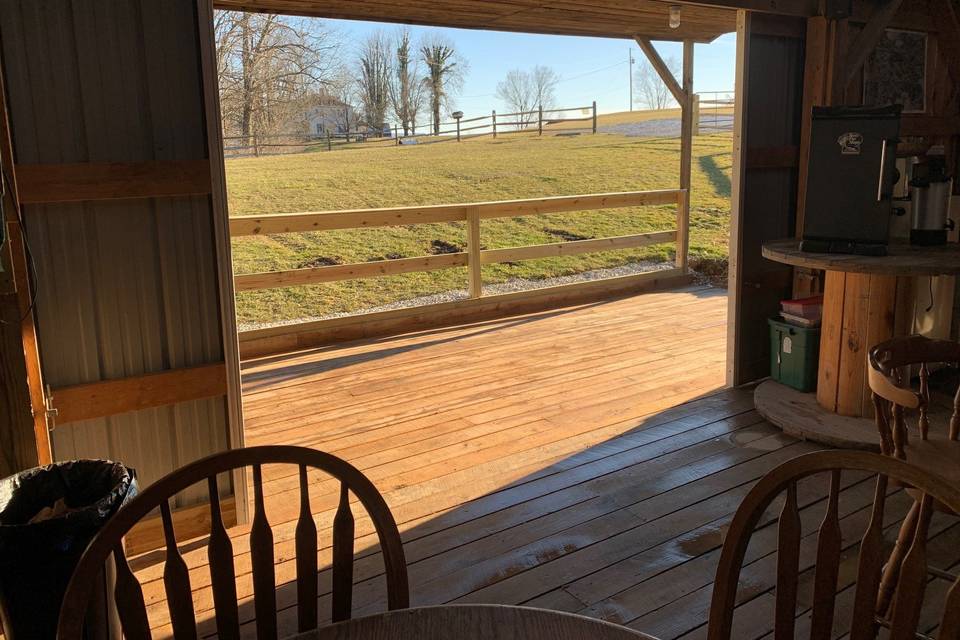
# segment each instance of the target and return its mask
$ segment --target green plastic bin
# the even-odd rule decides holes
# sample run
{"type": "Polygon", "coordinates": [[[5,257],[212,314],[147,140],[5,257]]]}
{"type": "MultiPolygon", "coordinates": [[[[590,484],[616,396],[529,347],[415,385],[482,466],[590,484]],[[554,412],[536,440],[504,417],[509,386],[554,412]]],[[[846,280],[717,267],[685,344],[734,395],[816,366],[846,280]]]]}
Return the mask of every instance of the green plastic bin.
{"type": "Polygon", "coordinates": [[[769,319],[771,347],[771,377],[781,383],[804,392],[814,391],[816,389],[820,334],[820,327],[808,328],[789,324],[778,318],[769,319]]]}

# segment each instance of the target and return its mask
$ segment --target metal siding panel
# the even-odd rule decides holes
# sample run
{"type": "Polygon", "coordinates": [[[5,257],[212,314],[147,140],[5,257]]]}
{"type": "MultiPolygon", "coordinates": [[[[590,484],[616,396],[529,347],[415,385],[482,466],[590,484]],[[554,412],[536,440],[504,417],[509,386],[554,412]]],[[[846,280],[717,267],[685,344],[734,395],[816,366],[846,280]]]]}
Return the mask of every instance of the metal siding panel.
{"type": "MultiPolygon", "coordinates": [[[[30,247],[36,263],[38,290],[37,311],[43,369],[50,385],[55,387],[206,363],[223,359],[211,210],[208,197],[178,198],[29,206],[24,211],[30,247]]],[[[38,163],[196,159],[207,156],[196,41],[182,35],[195,33],[196,19],[190,0],[155,2],[147,0],[19,0],[0,3],[0,27],[17,162],[38,163]]],[[[145,483],[191,460],[228,446],[225,399],[213,398],[66,425],[54,431],[53,444],[56,458],[105,457],[121,460],[136,468],[145,483]]],[[[192,502],[204,494],[197,490],[184,498],[192,502]]]]}

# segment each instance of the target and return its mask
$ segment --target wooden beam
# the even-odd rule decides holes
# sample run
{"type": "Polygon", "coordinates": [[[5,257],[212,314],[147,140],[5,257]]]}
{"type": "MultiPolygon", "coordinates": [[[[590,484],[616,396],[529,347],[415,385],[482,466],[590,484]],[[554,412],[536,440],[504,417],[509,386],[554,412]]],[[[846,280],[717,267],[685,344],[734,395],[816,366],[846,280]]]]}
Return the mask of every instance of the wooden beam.
{"type": "Polygon", "coordinates": [[[693,120],[693,100],[694,42],[687,40],[683,42],[682,93],[685,99],[682,103],[680,153],[680,186],[683,196],[677,207],[677,243],[675,261],[677,267],[685,271],[687,267],[689,248],[690,192],[691,187],[693,120]]]}
{"type": "Polygon", "coordinates": [[[181,196],[210,194],[211,180],[209,159],[186,161],[159,161],[124,163],[19,164],[15,166],[18,179],[20,203],[25,204],[181,196]]]}
{"type": "Polygon", "coordinates": [[[847,52],[845,66],[841,73],[844,88],[852,82],[857,73],[862,67],[883,36],[885,31],[902,5],[903,0],[885,0],[882,5],[878,5],[870,19],[852,42],[847,52]]]}
{"type": "Polygon", "coordinates": [[[819,14],[819,0],[677,0],[664,0],[674,4],[690,5],[719,8],[742,9],[754,12],[768,13],[801,17],[809,17],[819,14]]]}
{"type": "Polygon", "coordinates": [[[653,67],[669,90],[679,105],[684,105],[688,100],[684,90],[677,81],[673,74],[654,47],[649,39],[637,36],[636,41],[653,67]]]}
{"type": "Polygon", "coordinates": [[[8,242],[0,244],[0,266],[4,270],[0,300],[0,319],[4,324],[0,331],[0,385],[6,405],[0,428],[5,431],[0,437],[3,453],[0,457],[0,474],[5,476],[24,469],[53,462],[45,411],[43,378],[40,363],[31,279],[21,221],[17,172],[13,162],[14,158],[3,71],[0,67],[0,170],[3,174],[0,178],[5,188],[0,189],[4,216],[0,216],[0,225],[4,225],[8,242]]]}
{"type": "Polygon", "coordinates": [[[469,210],[477,208],[482,219],[600,209],[677,204],[679,196],[677,189],[606,193],[486,202],[336,211],[277,214],[255,217],[234,217],[230,219],[231,236],[262,235],[296,232],[379,227],[455,221],[465,221],[469,210]]]}
{"type": "Polygon", "coordinates": [[[692,277],[675,268],[665,270],[523,291],[394,310],[240,332],[240,356],[245,359],[293,351],[326,344],[376,336],[392,335],[425,328],[455,325],[489,319],[539,311],[597,300],[609,301],[613,297],[631,295],[646,291],[667,289],[690,284],[692,277]]]}
{"type": "Polygon", "coordinates": [[[960,13],[955,2],[948,0],[931,0],[931,11],[938,27],[937,40],[937,48],[949,74],[955,85],[960,85],[960,13]]]}
{"type": "Polygon", "coordinates": [[[634,248],[675,241],[678,235],[675,230],[664,231],[596,239],[592,239],[498,249],[484,250],[480,253],[480,260],[482,264],[498,263],[574,255],[592,252],[634,248]]]}
{"type": "Polygon", "coordinates": [[[223,362],[177,369],[131,377],[80,384],[53,389],[52,400],[58,414],[56,420],[58,425],[194,400],[220,396],[226,394],[226,369],[223,362]]]}

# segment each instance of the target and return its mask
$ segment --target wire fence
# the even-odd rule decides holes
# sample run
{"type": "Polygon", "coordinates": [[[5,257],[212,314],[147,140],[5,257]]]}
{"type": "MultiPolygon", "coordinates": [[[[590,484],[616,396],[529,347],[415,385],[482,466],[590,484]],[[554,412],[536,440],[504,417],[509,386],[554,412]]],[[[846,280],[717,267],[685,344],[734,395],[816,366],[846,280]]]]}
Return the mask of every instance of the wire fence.
{"type": "Polygon", "coordinates": [[[735,93],[731,91],[712,91],[710,92],[697,92],[695,100],[695,121],[697,129],[694,133],[707,132],[724,132],[733,130],[733,117],[735,101],[735,93]]]}
{"type": "Polygon", "coordinates": [[[574,107],[532,110],[498,114],[494,109],[489,115],[455,119],[441,123],[405,133],[398,126],[379,132],[360,129],[343,132],[327,132],[319,135],[304,133],[285,133],[269,135],[227,136],[223,138],[225,155],[233,157],[269,155],[350,149],[457,142],[487,136],[493,137],[521,133],[544,135],[577,135],[597,132],[597,110],[595,100],[591,105],[574,107]]]}

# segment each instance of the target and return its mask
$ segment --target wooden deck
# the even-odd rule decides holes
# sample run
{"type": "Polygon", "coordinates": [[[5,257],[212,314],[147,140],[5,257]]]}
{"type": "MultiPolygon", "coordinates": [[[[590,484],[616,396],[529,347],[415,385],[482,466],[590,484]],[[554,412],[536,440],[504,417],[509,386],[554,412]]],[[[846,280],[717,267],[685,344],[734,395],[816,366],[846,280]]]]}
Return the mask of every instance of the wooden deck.
{"type": "MultiPolygon", "coordinates": [[[[365,341],[245,363],[244,378],[247,444],[290,443],[316,447],[346,458],[365,472],[383,493],[403,531],[413,605],[453,602],[520,603],[583,613],[623,623],[662,638],[703,637],[712,580],[726,524],[755,479],[780,462],[818,447],[788,438],[754,412],[750,390],[723,390],[727,297],[717,289],[692,288],[393,338],[365,341]]],[[[296,480],[289,469],[264,469],[267,509],[277,544],[279,598],[285,633],[294,631],[292,522],[297,511],[296,480]]],[[[737,638],[762,638],[772,629],[772,579],[775,562],[776,528],[767,526],[749,551],[737,638]]],[[[367,520],[358,520],[355,615],[385,609],[382,569],[367,520]]],[[[841,501],[845,542],[850,552],[865,526],[874,488],[861,477],[843,477],[847,487],[841,501]]],[[[937,520],[931,552],[944,568],[960,561],[960,528],[951,520],[937,520]]],[[[162,563],[139,563],[157,632],[168,632],[161,582],[162,563]]],[[[201,617],[213,617],[203,546],[186,553],[201,617]]],[[[321,531],[322,548],[328,545],[336,487],[316,477],[311,500],[321,531]]],[[[826,483],[808,482],[799,489],[805,533],[813,532],[822,517],[826,483]]],[[[251,594],[245,528],[234,528],[241,597],[251,594]]],[[[810,601],[815,535],[803,542],[801,602],[810,601]]],[[[894,536],[907,501],[901,494],[888,511],[887,535],[894,536]]],[[[841,569],[842,599],[851,599],[852,552],[841,569]]],[[[321,611],[329,611],[329,572],[320,575],[321,611]]],[[[329,561],[329,549],[323,548],[320,562],[329,561]]],[[[249,600],[242,613],[252,618],[249,600]]]]}

